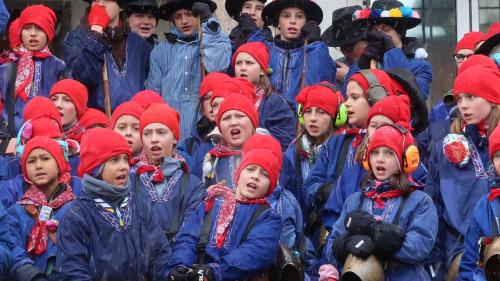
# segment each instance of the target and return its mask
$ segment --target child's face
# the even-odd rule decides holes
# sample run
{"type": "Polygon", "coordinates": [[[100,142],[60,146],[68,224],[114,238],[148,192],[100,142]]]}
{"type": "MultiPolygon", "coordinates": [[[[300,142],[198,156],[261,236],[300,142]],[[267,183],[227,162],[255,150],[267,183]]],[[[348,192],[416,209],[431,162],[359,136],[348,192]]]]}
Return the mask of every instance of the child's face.
{"type": "Polygon", "coordinates": [[[222,97],[217,97],[215,98],[214,98],[211,104],[213,112],[215,117],[218,115],[218,112],[220,104],[224,101],[224,98],[222,97]]]}
{"type": "Polygon", "coordinates": [[[306,17],[304,11],[301,9],[293,7],[286,8],[281,10],[279,18],[279,28],[281,35],[281,40],[288,41],[296,39],[301,35],[301,28],[305,25],[306,21],[306,17]]]}
{"type": "Polygon", "coordinates": [[[27,158],[26,163],[26,168],[27,176],[28,180],[37,186],[50,186],[58,181],[58,177],[59,171],[56,160],[54,159],[52,155],[45,150],[41,148],[36,148],[31,151],[27,158]]]}
{"type": "Polygon", "coordinates": [[[52,102],[55,104],[61,116],[62,125],[64,126],[72,124],[77,121],[77,111],[75,106],[73,102],[69,96],[65,94],[59,93],[61,94],[56,94],[51,97],[52,102]]]}
{"type": "Polygon", "coordinates": [[[45,47],[47,44],[47,37],[45,33],[41,28],[34,24],[27,24],[23,27],[21,35],[23,44],[23,45],[27,50],[32,51],[38,51],[45,47]]]}
{"type": "Polygon", "coordinates": [[[497,151],[493,156],[493,164],[495,168],[497,175],[499,175],[500,177],[500,151],[497,151]]]}
{"type": "Polygon", "coordinates": [[[216,115],[210,102],[212,94],[212,91],[209,91],[201,100],[201,107],[203,116],[209,120],[209,121],[214,122],[216,121],[216,115]]]}
{"type": "Polygon", "coordinates": [[[369,158],[371,168],[373,173],[377,180],[382,181],[387,179],[399,173],[399,166],[396,154],[390,149],[386,147],[379,147],[375,149],[370,153],[370,160],[369,158]]]}
{"type": "Polygon", "coordinates": [[[251,121],[247,115],[240,111],[236,110],[230,110],[223,113],[221,118],[219,126],[223,140],[230,147],[234,149],[240,149],[246,140],[251,137],[255,133],[255,129],[251,121]]]}
{"type": "Polygon", "coordinates": [[[264,197],[267,193],[270,185],[270,181],[268,173],[262,167],[255,165],[247,165],[241,172],[237,184],[236,197],[239,199],[259,199],[264,197]]]}
{"type": "Polygon", "coordinates": [[[304,120],[304,126],[310,136],[314,138],[318,138],[323,136],[330,131],[332,124],[332,116],[328,114],[328,113],[317,107],[310,107],[303,112],[304,120]]]}
{"type": "Polygon", "coordinates": [[[121,187],[125,186],[128,179],[129,173],[129,158],[127,154],[121,154],[108,159],[104,164],[103,169],[101,175],[102,180],[111,185],[121,187]]]}
{"type": "Polygon", "coordinates": [[[237,55],[235,62],[235,71],[236,77],[243,78],[251,82],[254,86],[259,84],[260,80],[260,77],[263,72],[260,66],[256,60],[249,53],[242,52],[237,55]]]}
{"type": "Polygon", "coordinates": [[[364,128],[370,107],[370,106],[366,98],[365,98],[363,90],[356,81],[350,81],[347,85],[346,92],[347,99],[345,103],[348,111],[348,124],[353,127],[358,128],[364,128]]]}
{"type": "Polygon", "coordinates": [[[474,125],[478,124],[482,121],[487,119],[491,112],[493,104],[481,97],[465,93],[460,93],[457,98],[457,103],[459,111],[461,116],[468,125],[474,125]]]}
{"type": "Polygon", "coordinates": [[[134,13],[128,17],[128,22],[132,32],[134,32],[138,34],[142,37],[146,39],[150,37],[154,33],[157,23],[156,17],[150,13],[134,13]]]}
{"type": "Polygon", "coordinates": [[[175,27],[185,36],[189,36],[191,35],[196,31],[197,27],[197,21],[198,21],[196,17],[194,17],[191,10],[183,9],[181,9],[176,11],[173,15],[173,19],[175,27]]]}
{"type": "Polygon", "coordinates": [[[384,115],[374,115],[369,121],[367,132],[368,138],[372,137],[371,136],[378,127],[383,124],[392,124],[394,123],[391,119],[384,115]]]}
{"type": "Polygon", "coordinates": [[[117,132],[121,134],[127,141],[132,154],[135,155],[139,154],[142,148],[142,143],[139,128],[139,119],[133,116],[129,115],[123,115],[119,117],[113,129],[117,132]]]}
{"type": "Polygon", "coordinates": [[[240,15],[244,13],[246,13],[250,15],[255,22],[258,28],[262,28],[264,25],[264,23],[262,19],[262,12],[264,8],[264,4],[260,1],[256,0],[248,0],[250,1],[245,1],[242,7],[240,15]]]}
{"type": "Polygon", "coordinates": [[[160,164],[163,157],[168,156],[172,156],[174,151],[175,145],[178,143],[170,129],[165,125],[161,123],[153,123],[146,126],[143,130],[142,138],[143,144],[143,149],[149,161],[155,164],[160,164]]]}

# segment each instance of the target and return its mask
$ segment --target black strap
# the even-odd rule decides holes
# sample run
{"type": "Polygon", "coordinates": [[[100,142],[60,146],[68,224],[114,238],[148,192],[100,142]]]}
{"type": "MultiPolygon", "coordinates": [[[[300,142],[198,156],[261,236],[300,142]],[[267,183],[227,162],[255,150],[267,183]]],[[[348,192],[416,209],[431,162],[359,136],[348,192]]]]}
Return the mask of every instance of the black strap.
{"type": "MultiPolygon", "coordinates": [[[[203,221],[201,235],[197,246],[198,256],[198,264],[204,264],[205,257],[206,251],[206,247],[208,243],[213,219],[213,207],[205,215],[205,217],[203,221]]],[[[271,208],[269,204],[262,204],[257,207],[247,225],[240,241],[240,245],[246,240],[249,233],[252,229],[256,222],[256,221],[265,210],[271,208]]]]}
{"type": "Polygon", "coordinates": [[[174,239],[179,230],[181,224],[183,220],[183,216],[181,217],[179,213],[181,212],[179,211],[184,210],[183,205],[185,190],[186,189],[189,182],[190,177],[190,173],[184,173],[182,177],[179,193],[179,197],[178,203],[179,201],[179,205],[176,209],[175,207],[175,212],[172,218],[168,231],[165,231],[165,234],[169,242],[175,241],[174,240],[174,239]]]}
{"type": "Polygon", "coordinates": [[[14,118],[15,114],[15,82],[17,75],[18,62],[12,62],[11,68],[8,74],[9,80],[7,86],[7,92],[5,97],[6,99],[6,106],[8,118],[7,122],[8,126],[8,130],[11,136],[15,136],[15,122],[14,118]]]}
{"type": "Polygon", "coordinates": [[[338,178],[342,172],[344,168],[347,156],[348,149],[351,142],[355,137],[354,135],[346,135],[342,144],[340,152],[335,168],[334,180],[338,178]]]}
{"type": "Polygon", "coordinates": [[[300,189],[303,183],[302,170],[301,160],[300,157],[299,153],[299,149],[300,143],[299,145],[300,140],[297,140],[297,141],[294,158],[295,166],[295,172],[297,183],[297,187],[300,189]]]}

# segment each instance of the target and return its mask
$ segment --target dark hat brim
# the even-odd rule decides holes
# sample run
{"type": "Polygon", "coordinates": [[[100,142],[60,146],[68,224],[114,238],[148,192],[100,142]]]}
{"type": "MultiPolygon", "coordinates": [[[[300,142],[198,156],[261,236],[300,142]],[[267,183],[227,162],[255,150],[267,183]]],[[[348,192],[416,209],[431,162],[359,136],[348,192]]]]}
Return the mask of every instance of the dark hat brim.
{"type": "MultiPolygon", "coordinates": [[[[124,1],[122,0],[117,0],[115,1],[115,3],[116,1],[121,8],[124,4],[124,1]]],[[[93,0],[83,0],[83,1],[89,3],[90,5],[93,0]]]]}
{"type": "Polygon", "coordinates": [[[408,30],[413,28],[417,26],[421,23],[421,19],[419,18],[407,17],[378,17],[380,18],[375,18],[357,19],[356,22],[365,22],[370,26],[381,23],[393,26],[397,24],[400,28],[404,30],[408,30]]]}
{"type": "Polygon", "coordinates": [[[488,56],[491,50],[500,43],[500,33],[497,33],[488,39],[483,42],[480,46],[475,52],[475,54],[482,54],[488,56]]]}
{"type": "Polygon", "coordinates": [[[164,20],[168,21],[171,20],[171,15],[176,11],[183,8],[187,8],[191,9],[192,5],[196,2],[202,2],[208,4],[209,8],[212,14],[217,8],[217,7],[216,3],[210,0],[178,0],[176,1],[172,1],[164,4],[159,7],[159,17],[164,20]]]}
{"type": "Polygon", "coordinates": [[[283,9],[290,7],[297,7],[303,9],[306,16],[307,21],[313,21],[319,24],[323,21],[323,13],[321,7],[317,4],[309,0],[274,0],[274,1],[266,5],[262,13],[262,17],[267,24],[271,24],[276,27],[278,26],[278,22],[280,13],[283,9]]]}
{"type": "Polygon", "coordinates": [[[358,36],[352,37],[345,40],[335,40],[333,35],[334,31],[333,30],[333,26],[330,26],[325,30],[321,36],[322,41],[328,46],[331,47],[340,47],[352,44],[364,39],[365,37],[364,33],[358,36]]]}
{"type": "MultiPolygon", "coordinates": [[[[230,17],[237,21],[239,21],[239,18],[241,10],[243,6],[244,2],[248,1],[250,0],[226,0],[225,5],[226,12],[227,12],[230,17]]],[[[266,0],[257,0],[265,4],[266,0]]]]}

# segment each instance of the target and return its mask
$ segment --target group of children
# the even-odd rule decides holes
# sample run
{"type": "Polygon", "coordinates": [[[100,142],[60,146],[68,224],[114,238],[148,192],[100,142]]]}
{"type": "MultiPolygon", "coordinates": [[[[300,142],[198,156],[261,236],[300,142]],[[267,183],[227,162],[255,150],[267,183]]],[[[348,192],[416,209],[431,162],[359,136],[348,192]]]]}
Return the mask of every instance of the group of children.
{"type": "Polygon", "coordinates": [[[55,35],[56,13],[41,4],[27,7],[8,29],[16,59],[0,66],[3,119],[7,123],[0,166],[0,279],[25,281],[64,280],[346,280],[356,274],[360,280],[500,280],[497,246],[499,239],[500,114],[500,24],[495,22],[485,36],[465,36],[454,56],[462,55],[452,93],[458,113],[440,114],[441,107],[435,107],[431,125],[425,109],[433,73],[424,51],[413,39],[405,37],[406,30],[421,23],[418,13],[394,0],[375,0],[370,10],[355,6],[335,10],[332,25],[322,36],[318,25],[324,16],[319,6],[311,0],[276,0],[266,5],[262,0],[226,0],[226,11],[239,23],[227,37],[211,13],[217,8],[211,0],[169,0],[159,8],[152,1],[93,0],[81,25],[68,34],[64,42],[64,62],[51,54],[48,46],[55,35]],[[160,43],[152,34],[159,18],[174,22],[166,41],[160,43]],[[347,59],[336,67],[328,52],[327,45],[339,46],[347,59]],[[279,28],[279,35],[273,38],[267,24],[279,28]],[[369,269],[369,278],[355,268],[369,269]]]}

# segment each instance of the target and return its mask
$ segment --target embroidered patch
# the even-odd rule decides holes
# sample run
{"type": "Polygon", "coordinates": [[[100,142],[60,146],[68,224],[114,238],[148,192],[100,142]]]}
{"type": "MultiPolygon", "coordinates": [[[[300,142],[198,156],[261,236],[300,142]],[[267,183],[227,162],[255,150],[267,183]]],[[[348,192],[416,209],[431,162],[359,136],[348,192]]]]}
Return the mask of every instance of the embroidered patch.
{"type": "Polygon", "coordinates": [[[460,134],[449,134],[444,137],[443,143],[443,152],[447,160],[454,165],[460,168],[465,167],[468,163],[470,159],[471,155],[470,149],[470,145],[468,141],[464,135],[460,134]]]}

